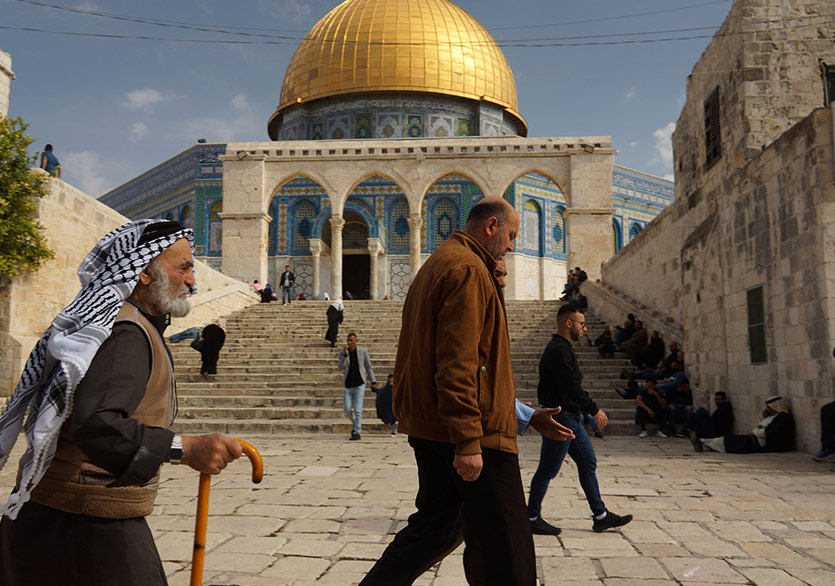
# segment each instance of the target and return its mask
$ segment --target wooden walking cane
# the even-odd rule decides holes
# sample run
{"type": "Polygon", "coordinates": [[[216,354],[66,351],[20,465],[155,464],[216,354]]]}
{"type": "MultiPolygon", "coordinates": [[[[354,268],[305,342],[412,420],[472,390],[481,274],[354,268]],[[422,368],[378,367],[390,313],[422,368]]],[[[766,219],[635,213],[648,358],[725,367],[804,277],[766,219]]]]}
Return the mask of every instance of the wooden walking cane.
{"type": "MultiPolygon", "coordinates": [[[[211,475],[207,473],[200,473],[197,510],[190,586],[200,586],[202,582],[207,527],[209,496],[211,479],[211,475]]],[[[256,484],[261,482],[263,475],[263,461],[257,450],[249,443],[239,439],[234,439],[243,447],[243,452],[250,460],[253,468],[252,479],[256,484]]]]}

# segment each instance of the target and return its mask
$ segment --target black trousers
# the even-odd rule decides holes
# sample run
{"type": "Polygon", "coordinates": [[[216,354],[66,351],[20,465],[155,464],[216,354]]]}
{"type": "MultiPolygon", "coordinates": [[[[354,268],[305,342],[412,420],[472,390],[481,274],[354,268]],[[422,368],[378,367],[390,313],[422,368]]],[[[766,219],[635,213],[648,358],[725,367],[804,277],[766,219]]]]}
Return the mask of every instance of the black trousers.
{"type": "Polygon", "coordinates": [[[167,581],[153,537],[144,517],[125,519],[104,519],[64,512],[29,501],[21,510],[16,521],[3,516],[0,522],[0,586],[166,586],[167,581]]]}
{"type": "Polygon", "coordinates": [[[475,482],[464,482],[453,467],[454,445],[411,437],[409,441],[414,451],[418,469],[419,488],[416,500],[417,511],[409,517],[407,526],[399,532],[359,586],[407,586],[465,541],[464,565],[468,583],[472,585],[497,586],[534,586],[536,580],[535,553],[525,501],[517,455],[495,450],[482,451],[483,469],[475,482]]]}

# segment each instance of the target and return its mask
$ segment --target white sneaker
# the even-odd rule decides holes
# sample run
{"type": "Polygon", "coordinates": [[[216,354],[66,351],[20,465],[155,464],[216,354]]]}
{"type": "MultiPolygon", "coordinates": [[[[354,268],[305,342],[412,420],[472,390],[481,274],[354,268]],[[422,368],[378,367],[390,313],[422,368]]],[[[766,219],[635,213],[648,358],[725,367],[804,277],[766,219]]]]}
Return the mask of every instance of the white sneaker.
{"type": "Polygon", "coordinates": [[[656,437],[662,438],[666,438],[668,437],[667,434],[666,434],[660,430],[657,430],[655,434],[656,437]]]}
{"type": "Polygon", "coordinates": [[[648,434],[646,430],[642,430],[638,435],[639,438],[644,438],[648,437],[648,434]]]}

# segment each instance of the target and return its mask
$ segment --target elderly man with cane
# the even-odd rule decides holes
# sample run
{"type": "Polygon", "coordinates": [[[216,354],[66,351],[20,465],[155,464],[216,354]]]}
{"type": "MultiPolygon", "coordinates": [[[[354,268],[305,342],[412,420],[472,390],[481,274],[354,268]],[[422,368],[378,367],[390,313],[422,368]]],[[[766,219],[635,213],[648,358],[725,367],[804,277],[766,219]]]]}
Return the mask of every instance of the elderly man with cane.
{"type": "Polygon", "coordinates": [[[6,504],[0,507],[0,585],[114,584],[143,586],[167,584],[160,558],[144,516],[151,513],[158,488],[161,463],[185,464],[202,473],[216,474],[243,452],[239,444],[221,435],[183,437],[168,430],[176,414],[173,366],[162,335],[172,316],[184,316],[190,309],[186,296],[194,287],[191,231],[172,221],[141,220],[124,225],[105,236],[82,262],[78,272],[83,287],[77,296],[55,319],[32,351],[10,403],[0,419],[0,467],[6,464],[28,409],[25,427],[28,448],[19,464],[17,484],[6,504]]]}

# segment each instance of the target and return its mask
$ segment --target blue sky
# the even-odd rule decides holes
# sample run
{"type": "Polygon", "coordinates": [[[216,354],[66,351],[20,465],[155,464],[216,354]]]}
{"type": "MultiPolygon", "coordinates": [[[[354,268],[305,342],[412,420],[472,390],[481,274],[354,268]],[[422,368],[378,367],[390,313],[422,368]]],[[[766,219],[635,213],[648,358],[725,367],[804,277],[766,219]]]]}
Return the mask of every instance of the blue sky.
{"type": "MultiPolygon", "coordinates": [[[[267,122],[276,107],[285,70],[301,37],[338,2],[334,0],[202,0],[88,1],[42,0],[47,4],[81,12],[40,5],[41,0],[0,0],[0,48],[11,54],[14,73],[9,115],[23,117],[39,151],[49,141],[62,164],[64,180],[97,197],[205,138],[210,141],[267,141],[267,122]],[[262,44],[263,39],[95,16],[89,12],[176,24],[271,35],[279,44],[262,44]],[[67,35],[16,29],[24,28],[123,37],[141,36],[192,41],[188,42],[67,35]],[[249,40],[258,44],[203,43],[197,40],[249,40]]],[[[528,120],[529,136],[611,136],[618,153],[615,163],[672,179],[671,133],[684,101],[686,77],[731,8],[731,0],[457,0],[457,4],[472,14],[502,46],[516,79],[521,114],[528,120]]]]}

